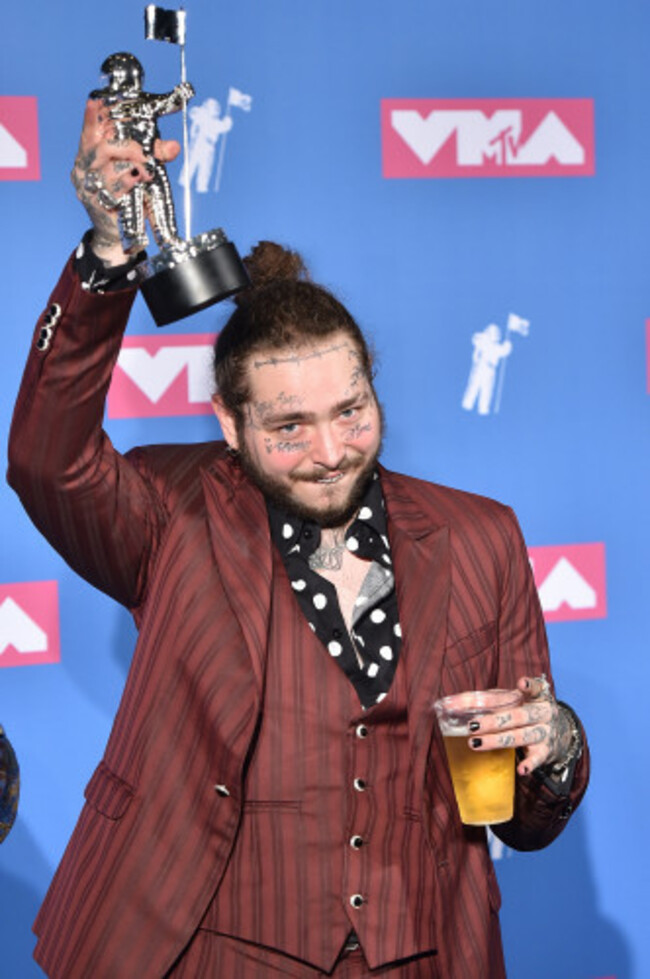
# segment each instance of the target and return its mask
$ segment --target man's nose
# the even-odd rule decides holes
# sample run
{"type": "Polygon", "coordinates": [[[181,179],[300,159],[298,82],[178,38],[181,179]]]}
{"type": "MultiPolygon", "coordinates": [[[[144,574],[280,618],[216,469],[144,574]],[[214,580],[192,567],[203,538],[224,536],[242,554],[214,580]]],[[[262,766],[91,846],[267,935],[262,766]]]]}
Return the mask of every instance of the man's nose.
{"type": "Polygon", "coordinates": [[[333,427],[329,425],[318,426],[314,434],[312,455],[312,459],[315,464],[319,464],[331,470],[337,469],[342,462],[345,455],[345,445],[333,427]]]}

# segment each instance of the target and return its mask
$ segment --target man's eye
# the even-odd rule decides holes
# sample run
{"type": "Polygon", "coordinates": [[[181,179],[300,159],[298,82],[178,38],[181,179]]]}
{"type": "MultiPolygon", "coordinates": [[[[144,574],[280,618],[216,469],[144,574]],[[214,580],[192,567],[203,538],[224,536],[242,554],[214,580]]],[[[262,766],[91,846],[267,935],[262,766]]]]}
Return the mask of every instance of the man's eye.
{"type": "Polygon", "coordinates": [[[350,419],[354,417],[358,410],[358,407],[353,407],[345,409],[341,412],[341,417],[345,419],[350,419]]]}
{"type": "Polygon", "coordinates": [[[298,423],[289,423],[280,427],[279,431],[285,435],[292,435],[296,433],[298,429],[298,423]]]}

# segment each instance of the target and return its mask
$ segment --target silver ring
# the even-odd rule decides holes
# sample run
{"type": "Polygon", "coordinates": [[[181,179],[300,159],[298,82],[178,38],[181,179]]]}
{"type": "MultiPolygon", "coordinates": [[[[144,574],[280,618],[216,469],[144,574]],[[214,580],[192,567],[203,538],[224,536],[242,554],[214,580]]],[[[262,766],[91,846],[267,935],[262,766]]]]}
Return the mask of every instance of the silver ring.
{"type": "Polygon", "coordinates": [[[100,205],[102,207],[107,210],[113,210],[120,206],[120,201],[106,189],[102,187],[97,194],[97,201],[100,205]]]}
{"type": "Polygon", "coordinates": [[[97,170],[89,169],[84,179],[84,189],[90,193],[94,193],[103,189],[105,185],[101,173],[97,170]]]}

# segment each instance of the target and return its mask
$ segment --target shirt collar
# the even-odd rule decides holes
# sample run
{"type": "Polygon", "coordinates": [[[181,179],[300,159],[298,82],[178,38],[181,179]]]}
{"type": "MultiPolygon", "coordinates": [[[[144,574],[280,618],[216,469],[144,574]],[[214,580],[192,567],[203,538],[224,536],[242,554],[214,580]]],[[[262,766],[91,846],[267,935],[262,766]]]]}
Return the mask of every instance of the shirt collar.
{"type": "MultiPolygon", "coordinates": [[[[389,563],[384,556],[390,554],[385,507],[379,474],[376,470],[368,483],[356,515],[345,534],[348,549],[367,559],[382,560],[383,565],[389,563]]],[[[298,557],[306,560],[318,548],[321,538],[321,526],[315,521],[302,518],[290,513],[267,500],[266,502],[272,539],[284,559],[298,557]]]]}

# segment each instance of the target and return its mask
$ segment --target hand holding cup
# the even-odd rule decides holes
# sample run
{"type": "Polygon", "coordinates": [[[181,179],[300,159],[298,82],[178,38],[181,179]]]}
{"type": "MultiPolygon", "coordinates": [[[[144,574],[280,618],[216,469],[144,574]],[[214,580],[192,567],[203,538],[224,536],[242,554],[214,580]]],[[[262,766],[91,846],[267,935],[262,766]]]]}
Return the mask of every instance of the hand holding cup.
{"type": "Polygon", "coordinates": [[[516,748],[522,756],[516,768],[517,775],[526,776],[539,767],[561,763],[568,755],[572,737],[572,726],[566,712],[556,702],[546,677],[521,677],[515,690],[466,691],[437,701],[434,706],[444,741],[462,821],[473,825],[493,824],[509,820],[513,813],[515,761],[516,748]]]}
{"type": "Polygon", "coordinates": [[[483,691],[467,691],[440,699],[434,705],[443,739],[456,799],[462,822],[468,825],[486,825],[506,822],[512,818],[514,801],[514,774],[515,770],[514,747],[509,745],[496,745],[492,750],[479,753],[471,743],[477,739],[470,737],[472,730],[489,718],[514,712],[524,700],[520,690],[491,689],[483,691]]]}
{"type": "Polygon", "coordinates": [[[499,709],[474,718],[469,727],[471,734],[470,746],[476,753],[508,748],[522,749],[523,756],[516,769],[519,776],[527,775],[539,767],[561,762],[568,752],[571,741],[571,724],[565,713],[556,702],[548,681],[544,675],[537,677],[521,677],[516,685],[522,696],[522,702],[514,707],[499,709]]]}

